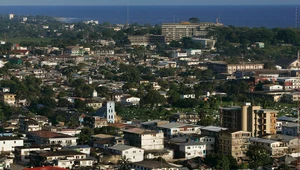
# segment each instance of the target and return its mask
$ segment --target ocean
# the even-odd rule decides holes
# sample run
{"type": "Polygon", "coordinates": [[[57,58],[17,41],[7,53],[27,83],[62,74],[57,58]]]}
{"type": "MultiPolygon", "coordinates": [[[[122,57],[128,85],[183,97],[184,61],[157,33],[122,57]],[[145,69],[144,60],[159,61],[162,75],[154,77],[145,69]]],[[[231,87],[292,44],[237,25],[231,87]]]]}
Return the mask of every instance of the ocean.
{"type": "Polygon", "coordinates": [[[127,8],[128,10],[128,19],[129,23],[135,23],[144,24],[148,23],[153,25],[168,22],[177,22],[186,21],[192,17],[196,17],[200,19],[200,21],[207,22],[215,22],[217,17],[223,25],[227,25],[253,27],[265,27],[269,28],[282,27],[296,27],[296,6],[289,5],[275,6],[0,6],[0,14],[8,14],[12,13],[18,15],[44,15],[62,18],[65,22],[71,22],[93,20],[99,21],[100,23],[107,22],[114,24],[125,24],[127,19],[127,8]]]}

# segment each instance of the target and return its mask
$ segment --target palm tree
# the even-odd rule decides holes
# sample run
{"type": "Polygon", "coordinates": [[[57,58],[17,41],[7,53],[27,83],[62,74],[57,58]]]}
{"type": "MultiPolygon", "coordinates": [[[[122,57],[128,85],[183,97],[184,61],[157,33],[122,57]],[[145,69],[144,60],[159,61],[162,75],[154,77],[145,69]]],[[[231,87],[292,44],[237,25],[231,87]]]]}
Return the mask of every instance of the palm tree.
{"type": "Polygon", "coordinates": [[[118,162],[118,164],[120,164],[119,170],[130,170],[131,163],[129,159],[124,156],[122,157],[121,158],[118,162]]]}

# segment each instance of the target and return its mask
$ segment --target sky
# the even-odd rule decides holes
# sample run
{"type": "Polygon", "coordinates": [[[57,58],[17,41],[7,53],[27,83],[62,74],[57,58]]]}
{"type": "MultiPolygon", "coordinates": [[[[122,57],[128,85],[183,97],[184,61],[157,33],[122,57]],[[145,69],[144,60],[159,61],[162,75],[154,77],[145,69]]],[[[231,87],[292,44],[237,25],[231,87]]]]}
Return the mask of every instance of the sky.
{"type": "Polygon", "coordinates": [[[20,6],[29,5],[29,6],[36,5],[294,5],[299,4],[300,6],[300,0],[0,0],[0,6],[11,5],[22,5],[20,6]]]}

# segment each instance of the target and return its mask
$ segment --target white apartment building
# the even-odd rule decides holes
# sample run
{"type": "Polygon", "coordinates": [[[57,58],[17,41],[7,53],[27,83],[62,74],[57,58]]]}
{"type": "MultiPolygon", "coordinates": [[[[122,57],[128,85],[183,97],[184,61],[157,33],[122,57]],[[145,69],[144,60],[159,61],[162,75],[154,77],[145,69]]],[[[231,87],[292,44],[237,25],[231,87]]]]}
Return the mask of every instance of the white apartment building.
{"type": "Polygon", "coordinates": [[[158,129],[163,131],[165,136],[169,138],[171,138],[179,136],[186,134],[200,134],[201,132],[200,128],[202,127],[197,125],[188,124],[173,122],[171,123],[165,124],[157,126],[157,130],[158,129]]]}
{"type": "Polygon", "coordinates": [[[206,144],[205,144],[201,142],[190,142],[186,143],[179,145],[179,151],[184,153],[185,158],[187,159],[191,159],[197,157],[205,157],[206,155],[206,144]]]}
{"type": "Polygon", "coordinates": [[[139,162],[144,160],[144,150],[139,148],[127,145],[114,145],[116,146],[109,147],[108,150],[116,154],[121,155],[121,156],[126,158],[127,159],[131,162],[139,162]]]}
{"type": "Polygon", "coordinates": [[[210,136],[203,136],[199,138],[199,142],[204,143],[206,147],[206,154],[214,153],[215,145],[215,138],[210,136]]]}
{"type": "Polygon", "coordinates": [[[24,145],[24,143],[23,139],[22,139],[15,137],[0,137],[0,153],[5,152],[13,152],[15,149],[15,147],[22,146],[24,145]]]}
{"type": "Polygon", "coordinates": [[[123,130],[124,138],[124,139],[128,141],[131,146],[135,146],[146,150],[160,150],[164,149],[164,133],[162,132],[153,131],[137,128],[133,128],[131,129],[123,130]]]}
{"type": "Polygon", "coordinates": [[[281,156],[285,155],[288,151],[288,148],[286,143],[281,141],[277,141],[268,139],[258,138],[250,138],[250,141],[252,145],[258,145],[262,146],[270,152],[271,156],[281,156]]]}

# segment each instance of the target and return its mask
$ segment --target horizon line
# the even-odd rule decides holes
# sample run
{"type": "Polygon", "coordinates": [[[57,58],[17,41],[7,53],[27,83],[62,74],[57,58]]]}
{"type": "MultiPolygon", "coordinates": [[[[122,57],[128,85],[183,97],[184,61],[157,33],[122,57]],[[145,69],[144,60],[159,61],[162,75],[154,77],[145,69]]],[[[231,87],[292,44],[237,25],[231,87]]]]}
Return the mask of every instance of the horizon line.
{"type": "Polygon", "coordinates": [[[139,4],[129,5],[124,4],[122,5],[115,5],[111,4],[111,5],[106,4],[102,5],[98,4],[94,5],[91,4],[87,5],[74,4],[76,5],[45,5],[47,4],[41,5],[0,5],[0,7],[3,6],[37,6],[71,6],[296,6],[300,5],[300,3],[298,4],[202,4],[204,5],[198,4],[195,5],[191,4],[186,4],[188,5],[182,4],[174,4],[170,5],[166,4],[158,5],[151,5],[147,4],[143,5],[139,4]]]}

